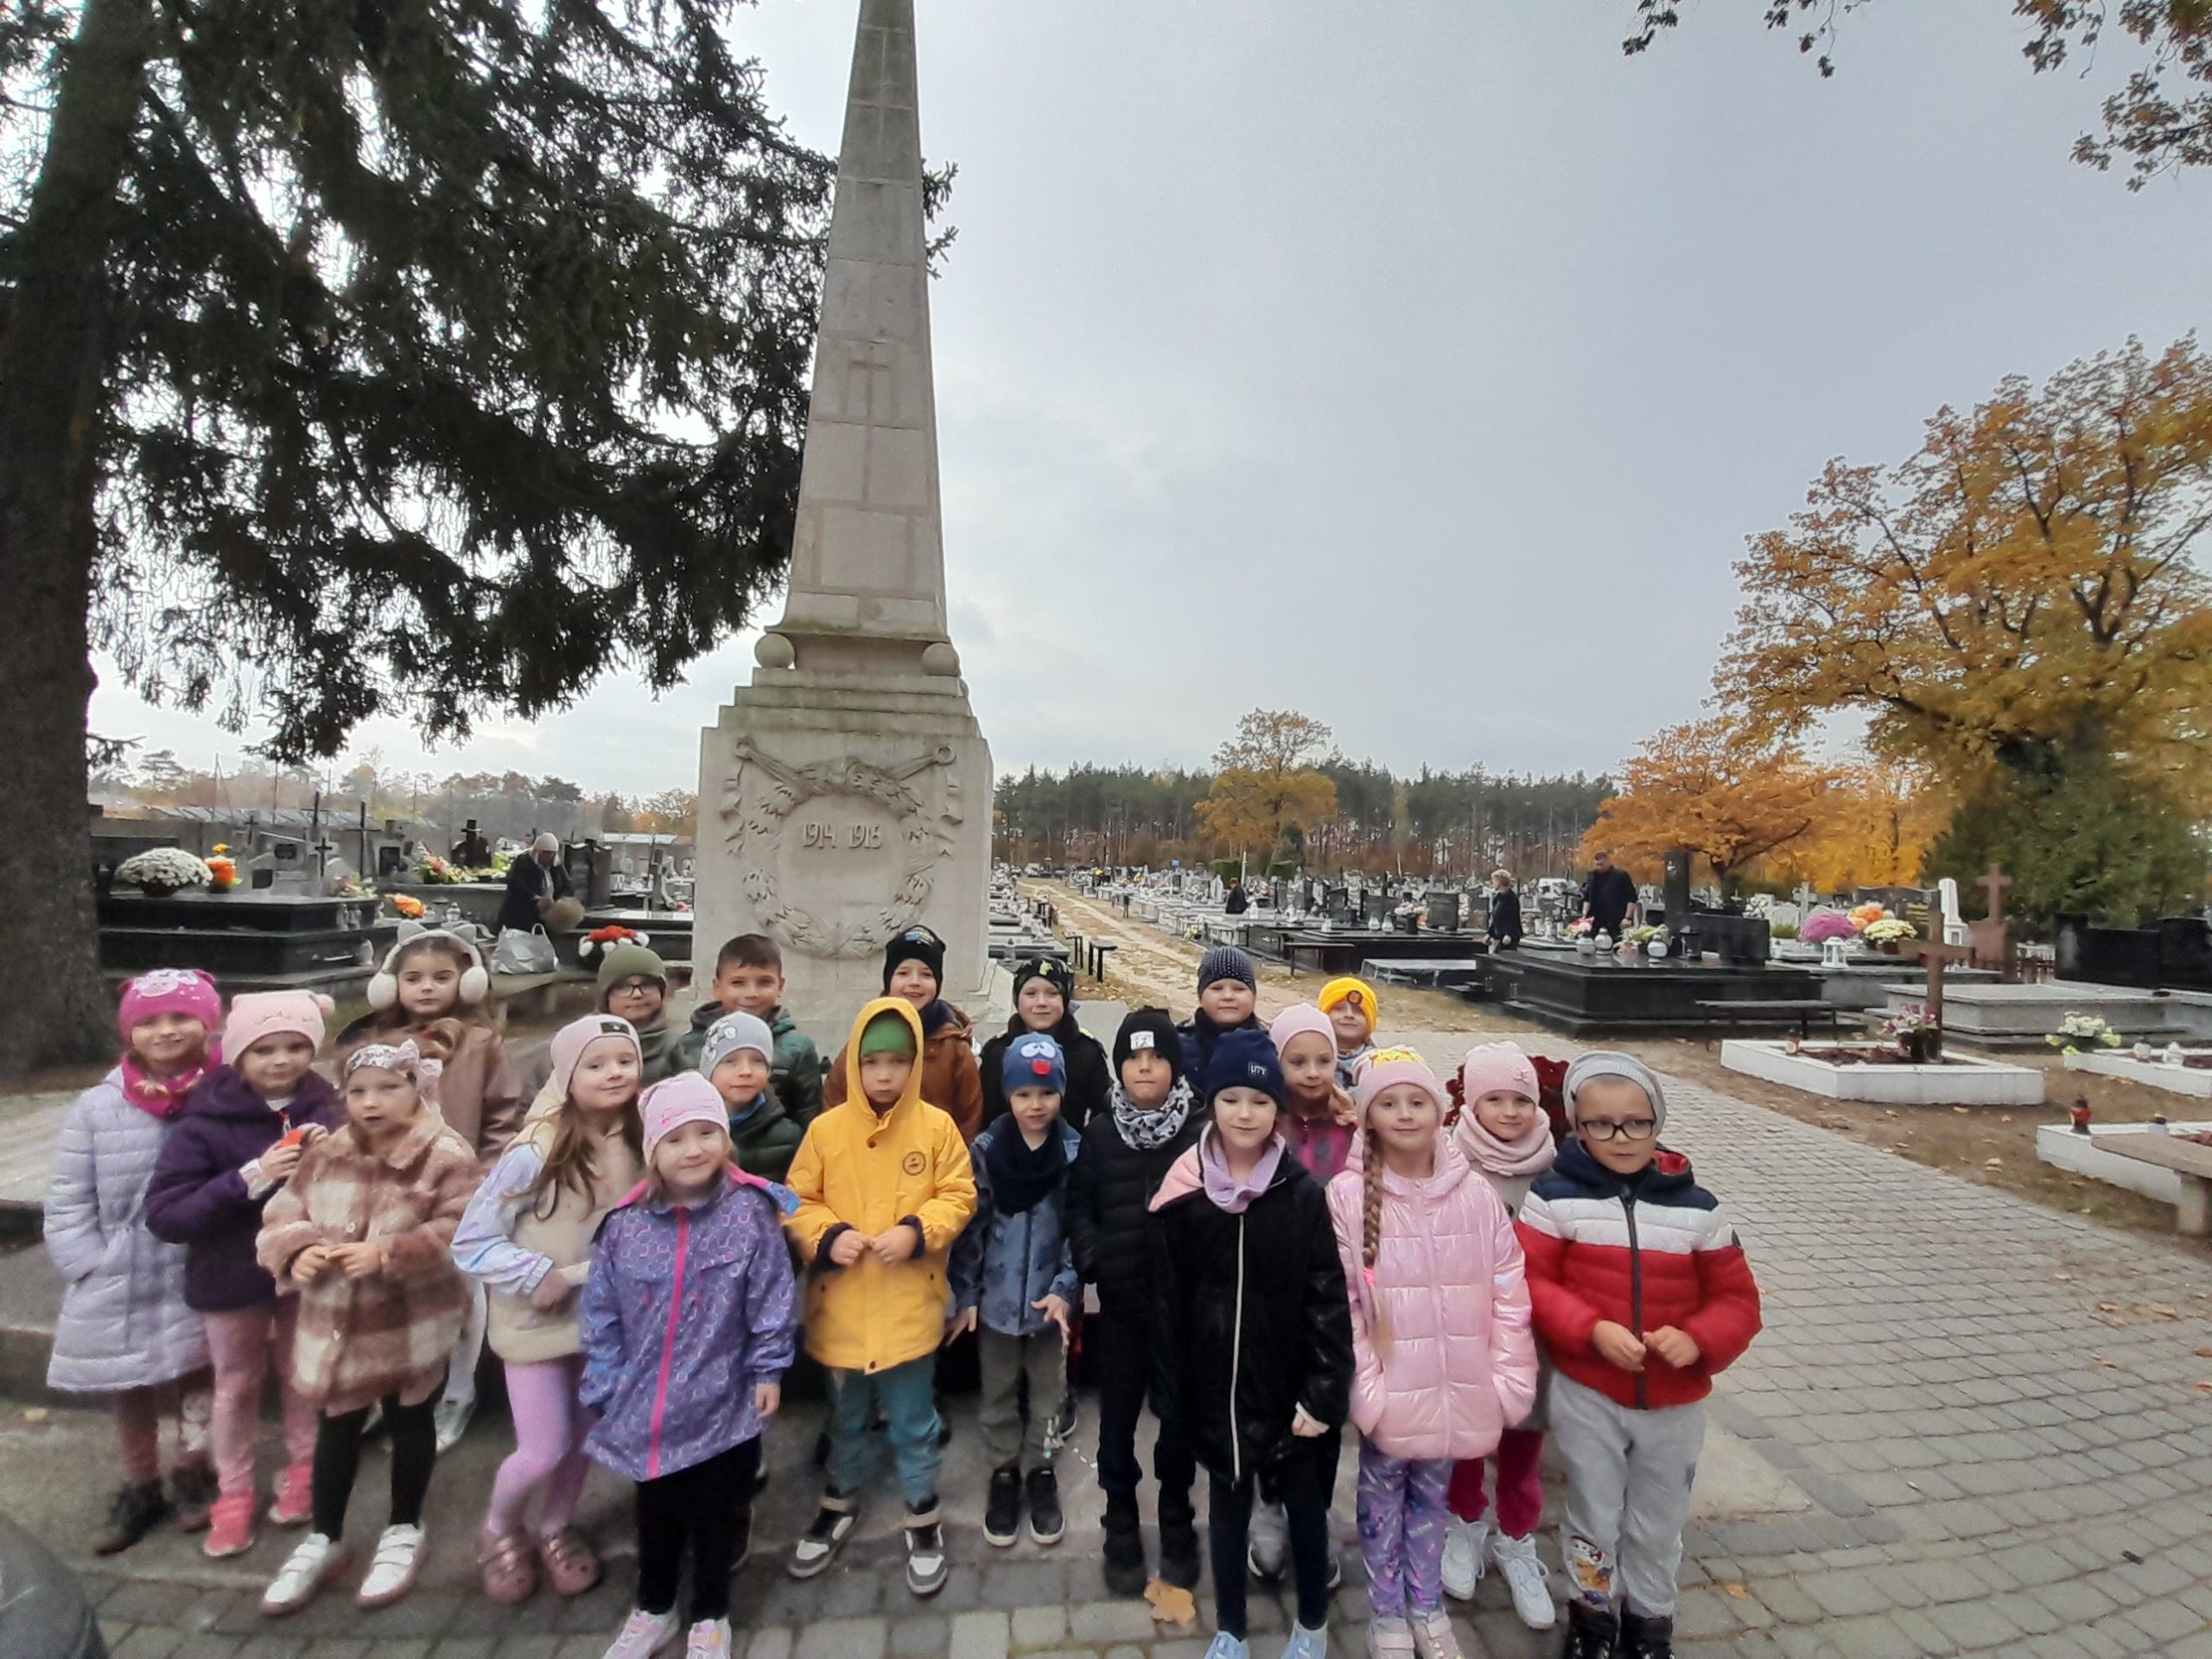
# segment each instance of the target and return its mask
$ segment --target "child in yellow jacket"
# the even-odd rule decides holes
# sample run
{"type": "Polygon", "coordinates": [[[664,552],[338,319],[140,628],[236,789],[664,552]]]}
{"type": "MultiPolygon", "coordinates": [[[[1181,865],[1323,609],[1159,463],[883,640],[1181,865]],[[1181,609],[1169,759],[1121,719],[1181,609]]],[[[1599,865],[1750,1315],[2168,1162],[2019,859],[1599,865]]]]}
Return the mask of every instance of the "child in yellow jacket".
{"type": "Polygon", "coordinates": [[[799,1579],[823,1572],[856,1524],[859,1493],[872,1470],[871,1419],[881,1411],[906,1498],[906,1581],[918,1597],[940,1590],[949,1570],[938,1510],[938,1423],[933,1392],[935,1358],[948,1306],[948,1254],[976,1207],[971,1159],[953,1118],[921,1097],[922,1023],[909,1001],[887,996],[861,1009],[844,1050],[844,1096],[810,1123],[787,1177],[799,1205],[785,1225],[807,1272],[804,1319],[807,1351],[828,1372],[831,1414],[829,1484],[819,1512],[797,1545],[789,1571],[799,1579]]]}

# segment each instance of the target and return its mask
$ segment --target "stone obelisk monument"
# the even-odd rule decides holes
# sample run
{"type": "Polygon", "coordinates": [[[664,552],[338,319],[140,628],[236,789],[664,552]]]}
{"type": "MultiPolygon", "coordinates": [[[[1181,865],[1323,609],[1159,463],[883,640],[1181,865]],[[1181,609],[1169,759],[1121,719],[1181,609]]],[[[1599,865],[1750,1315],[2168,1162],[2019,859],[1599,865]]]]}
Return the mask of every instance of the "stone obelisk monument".
{"type": "Polygon", "coordinates": [[[862,1001],[880,994],[881,948],[896,933],[920,923],[947,941],[946,995],[974,998],[985,985],[992,770],[947,631],[912,0],[861,0],[835,197],[785,613],[755,648],[759,667],[702,737],[695,944],[697,979],[706,981],[720,944],[738,932],[765,932],[781,945],[792,1014],[830,1053],[862,1001]]]}

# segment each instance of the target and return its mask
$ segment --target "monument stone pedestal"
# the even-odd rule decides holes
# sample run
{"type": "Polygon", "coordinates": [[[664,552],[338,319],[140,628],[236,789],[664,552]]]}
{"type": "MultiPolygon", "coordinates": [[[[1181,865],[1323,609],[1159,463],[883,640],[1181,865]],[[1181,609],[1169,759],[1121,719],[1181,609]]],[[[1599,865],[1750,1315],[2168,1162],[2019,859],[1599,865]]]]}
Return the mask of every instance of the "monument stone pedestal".
{"type": "Polygon", "coordinates": [[[851,1016],[880,989],[884,944],[918,923],[946,941],[946,995],[957,1002],[980,1000],[990,979],[987,913],[993,771],[947,630],[912,0],[861,0],[831,224],[785,613],[755,648],[760,668],[702,737],[695,938],[702,979],[723,939],[749,931],[773,938],[783,952],[789,1009],[827,1054],[842,1041],[851,1016]]]}

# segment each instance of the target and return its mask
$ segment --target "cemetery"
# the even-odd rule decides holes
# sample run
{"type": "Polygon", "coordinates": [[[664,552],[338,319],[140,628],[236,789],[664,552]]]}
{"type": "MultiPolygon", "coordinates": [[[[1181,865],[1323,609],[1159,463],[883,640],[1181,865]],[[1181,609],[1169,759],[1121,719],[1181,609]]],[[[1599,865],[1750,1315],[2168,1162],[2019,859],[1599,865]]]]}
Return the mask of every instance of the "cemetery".
{"type": "Polygon", "coordinates": [[[1832,130],[1745,91],[1750,58],[1690,79],[1669,37],[1714,38],[1697,9],[1623,2],[1587,86],[1551,8],[1389,8],[1366,16],[864,0],[823,7],[489,4],[467,15],[348,8],[275,36],[207,7],[16,6],[0,32],[0,547],[23,618],[0,669],[8,951],[0,979],[0,1659],[1910,1659],[2212,1656],[2212,874],[2203,645],[2212,635],[2212,356],[2198,346],[2205,29],[2187,7],[2020,5],[2000,26],[1808,0],[1758,8],[1839,90],[1832,130]],[[2048,113],[1948,65],[1962,41],[2101,79],[2105,128],[2071,153],[2160,190],[2052,192],[2014,130],[2048,113]],[[2063,367],[2004,260],[2140,334],[2063,367]],[[1817,214],[1743,156],[1810,155],[1885,215],[1817,214]],[[179,766],[160,721],[255,753],[254,796],[179,766]],[[1877,139],[1941,156],[1967,205],[1916,202],[1877,139]],[[382,747],[399,719],[467,785],[459,811],[382,747]],[[1611,196],[1621,155],[1696,159],[1659,195],[1611,196]],[[1316,145],[1309,91],[1337,80],[1358,142],[1316,145]],[[769,76],[810,40],[827,114],[769,76]],[[1669,273],[1666,327],[1621,271],[1669,273]],[[925,151],[922,86],[961,89],[925,151]]]}

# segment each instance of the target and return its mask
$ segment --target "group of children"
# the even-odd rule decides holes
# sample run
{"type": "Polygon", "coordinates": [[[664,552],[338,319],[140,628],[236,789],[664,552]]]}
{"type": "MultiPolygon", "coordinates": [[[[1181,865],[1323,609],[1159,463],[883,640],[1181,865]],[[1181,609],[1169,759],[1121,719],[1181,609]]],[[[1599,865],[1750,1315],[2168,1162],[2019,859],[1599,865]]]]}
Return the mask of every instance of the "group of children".
{"type": "Polygon", "coordinates": [[[1096,1380],[1105,1583],[1119,1595],[1146,1589],[1136,1428],[1153,1409],[1160,1577],[1189,1589],[1200,1577],[1193,1486],[1205,1467],[1217,1630],[1208,1659],[1246,1659],[1246,1577],[1293,1577],[1299,1608],[1287,1659],[1320,1659],[1337,1567],[1328,1529],[1344,1425],[1359,1429],[1357,1513],[1377,1656],[1456,1655],[1444,1598],[1466,1598],[1494,1562],[1527,1623],[1548,1629],[1554,1610],[1534,1547],[1545,1433],[1567,1469],[1570,1655],[1669,1655],[1675,1580],[1709,1382],[1758,1330],[1758,1294],[1731,1229],[1679,1155],[1660,1147],[1664,1093],[1633,1058],[1587,1054],[1568,1071],[1559,1141],[1528,1058],[1509,1044],[1472,1050],[1448,1090],[1410,1050],[1376,1046],[1376,994],[1349,978],[1262,1027],[1249,958],[1209,950],[1189,1019],[1139,1008],[1105,1049],[1077,1025],[1068,969],[1046,959],[1018,966],[1013,1020],[977,1056],[968,1017],[943,998],[944,944],[918,927],[889,942],[883,984],[826,1069],[784,1010],[780,957],[761,935],[730,941],[687,1031],[667,1025],[665,969],[636,945],[607,953],[598,1011],[560,1029],[529,1109],[484,1007],[490,980],[474,942],[441,930],[410,931],[371,982],[372,1015],[341,1035],[335,1089],[316,1068],[328,1005],[299,993],[219,997],[204,974],[156,971],[125,988],[119,1065],[70,1113],[48,1209],[48,1244],[68,1284],[50,1380],[115,1395],[126,1479],[100,1548],[123,1549],[172,1515],[225,1556],[254,1541],[259,1395],[278,1370],[286,1454],[266,1519],[308,1528],[264,1597],[272,1616],[301,1607],[344,1567],[343,1519],[372,1416],[391,1436],[391,1515],[356,1593],[370,1607],[404,1596],[423,1561],[424,1495],[485,1340],[502,1361],[515,1445],[494,1476],[476,1550],[483,1592],[499,1603],[588,1590],[601,1566],[574,1517],[591,1462],[636,1483],[638,1598],[607,1659],[646,1659],[683,1637],[688,1659],[727,1659],[730,1571],[747,1554],[763,1438],[802,1340],[829,1397],[825,1491],[787,1563],[797,1578],[822,1573],[851,1535],[885,1444],[902,1494],[906,1583],[925,1597],[945,1582],[937,1355],[976,1332],[988,1544],[1064,1535],[1054,1458],[1073,1427],[1069,1357],[1078,1347],[1096,1380]],[[157,1443],[164,1414],[179,1422],[167,1488],[157,1443]]]}

